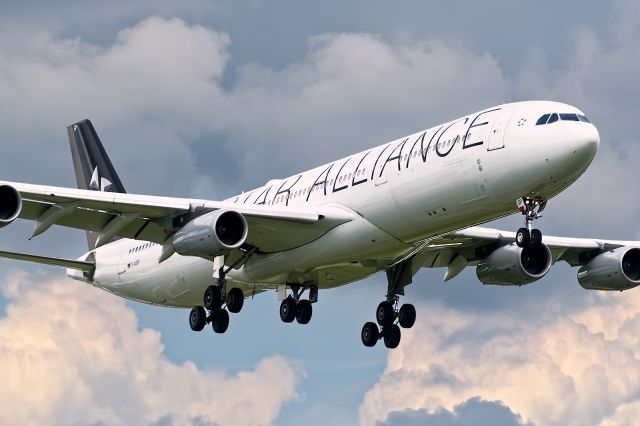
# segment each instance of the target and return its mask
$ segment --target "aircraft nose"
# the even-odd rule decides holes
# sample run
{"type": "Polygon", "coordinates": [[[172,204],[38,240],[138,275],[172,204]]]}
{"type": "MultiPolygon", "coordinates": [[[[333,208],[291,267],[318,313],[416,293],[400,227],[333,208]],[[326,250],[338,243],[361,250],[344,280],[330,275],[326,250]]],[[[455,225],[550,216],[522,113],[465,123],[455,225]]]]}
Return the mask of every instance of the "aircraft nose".
{"type": "Polygon", "coordinates": [[[565,128],[558,139],[554,141],[555,155],[550,156],[547,163],[551,168],[552,177],[553,181],[565,182],[568,184],[572,182],[584,172],[593,160],[600,142],[599,134],[595,126],[585,123],[580,123],[570,128],[565,128]]]}
{"type": "Polygon", "coordinates": [[[573,141],[570,143],[571,155],[576,163],[585,167],[589,165],[593,159],[597,151],[600,141],[600,137],[597,128],[593,125],[584,125],[574,134],[573,141]]]}

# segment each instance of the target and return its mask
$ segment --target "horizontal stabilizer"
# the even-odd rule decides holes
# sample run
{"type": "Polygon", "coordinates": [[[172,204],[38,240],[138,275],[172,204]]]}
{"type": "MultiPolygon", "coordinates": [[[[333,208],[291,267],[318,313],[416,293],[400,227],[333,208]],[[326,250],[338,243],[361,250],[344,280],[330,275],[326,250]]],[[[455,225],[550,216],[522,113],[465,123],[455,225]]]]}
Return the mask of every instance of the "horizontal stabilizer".
{"type": "Polygon", "coordinates": [[[25,261],[41,264],[85,271],[90,271],[94,269],[95,265],[93,262],[66,259],[34,255],[12,252],[0,251],[0,257],[9,259],[25,261]]]}

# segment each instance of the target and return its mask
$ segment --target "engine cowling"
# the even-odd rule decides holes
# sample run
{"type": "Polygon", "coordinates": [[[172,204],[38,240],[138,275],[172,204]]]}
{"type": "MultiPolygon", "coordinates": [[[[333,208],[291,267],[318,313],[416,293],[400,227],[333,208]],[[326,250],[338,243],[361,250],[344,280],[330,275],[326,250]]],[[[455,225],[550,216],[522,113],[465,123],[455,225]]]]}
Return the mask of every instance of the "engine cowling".
{"type": "Polygon", "coordinates": [[[552,260],[551,252],[545,244],[534,247],[519,248],[515,243],[508,245],[502,246],[495,250],[477,266],[476,273],[479,280],[484,284],[507,285],[522,285],[531,283],[540,279],[546,275],[550,268],[552,260]]]}
{"type": "Polygon", "coordinates": [[[636,287],[640,284],[640,248],[621,247],[614,250],[602,253],[594,258],[588,263],[580,268],[578,272],[578,280],[581,286],[586,289],[603,290],[615,290],[620,291],[636,287]]]}
{"type": "Polygon", "coordinates": [[[226,210],[216,210],[193,219],[184,226],[173,237],[173,248],[178,254],[188,256],[198,256],[208,258],[226,254],[241,246],[246,239],[248,232],[248,226],[245,217],[238,212],[226,210]]]}
{"type": "Polygon", "coordinates": [[[22,207],[22,201],[20,193],[13,187],[9,185],[0,185],[0,228],[4,227],[12,223],[20,214],[22,207]]]}

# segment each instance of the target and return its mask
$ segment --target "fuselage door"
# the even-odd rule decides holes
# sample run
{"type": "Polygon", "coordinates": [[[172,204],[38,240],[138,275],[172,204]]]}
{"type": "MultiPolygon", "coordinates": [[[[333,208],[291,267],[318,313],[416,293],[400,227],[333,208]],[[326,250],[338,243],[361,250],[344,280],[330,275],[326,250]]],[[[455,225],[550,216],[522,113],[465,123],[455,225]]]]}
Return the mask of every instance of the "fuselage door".
{"type": "Polygon", "coordinates": [[[493,124],[492,129],[489,136],[488,147],[488,151],[491,151],[501,149],[505,147],[504,141],[506,128],[508,124],[510,119],[514,112],[513,110],[507,110],[501,112],[496,118],[493,124]]]}

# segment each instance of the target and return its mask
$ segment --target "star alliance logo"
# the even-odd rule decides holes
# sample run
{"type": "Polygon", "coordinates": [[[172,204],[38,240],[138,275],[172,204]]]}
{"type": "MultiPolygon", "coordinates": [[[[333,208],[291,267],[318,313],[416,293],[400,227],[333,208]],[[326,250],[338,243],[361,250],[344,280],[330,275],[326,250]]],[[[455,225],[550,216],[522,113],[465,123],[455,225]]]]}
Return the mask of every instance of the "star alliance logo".
{"type": "Polygon", "coordinates": [[[111,192],[112,184],[108,179],[104,178],[100,178],[99,173],[97,165],[94,169],[90,183],[89,189],[97,191],[106,192],[111,192]]]}

